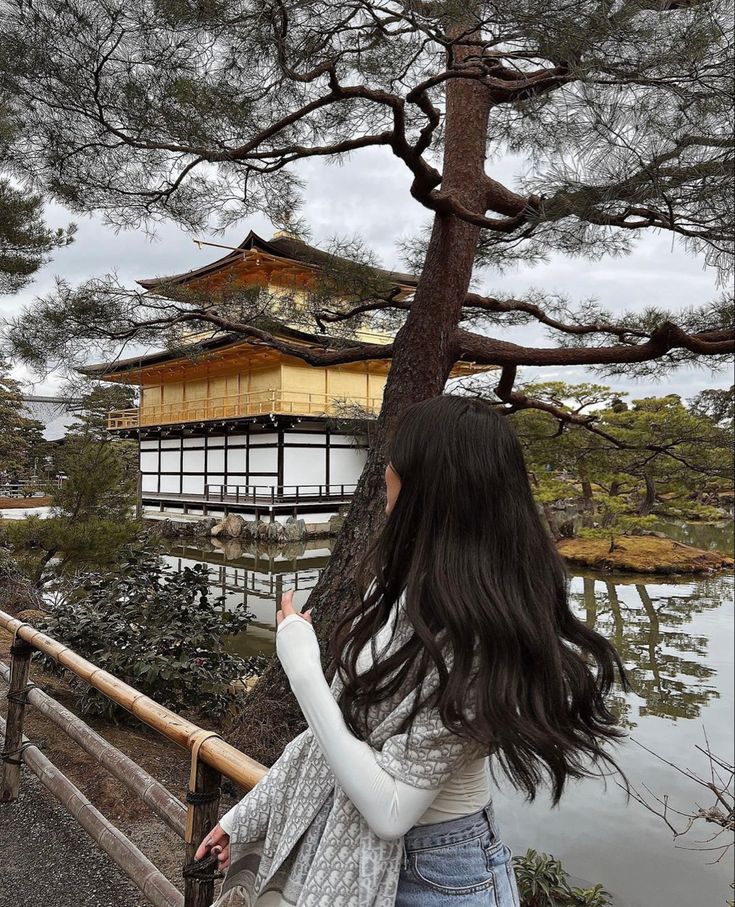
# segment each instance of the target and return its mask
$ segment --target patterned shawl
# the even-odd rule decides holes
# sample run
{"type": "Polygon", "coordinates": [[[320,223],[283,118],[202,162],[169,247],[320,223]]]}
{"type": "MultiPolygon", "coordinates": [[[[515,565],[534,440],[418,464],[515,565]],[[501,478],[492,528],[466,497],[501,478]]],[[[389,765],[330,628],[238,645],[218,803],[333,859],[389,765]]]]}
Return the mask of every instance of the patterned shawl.
{"type": "MultiPolygon", "coordinates": [[[[278,761],[238,805],[232,832],[230,865],[216,907],[253,907],[265,892],[277,891],[285,904],[306,907],[394,907],[402,857],[403,839],[385,840],[377,836],[338,784],[310,728],[287,744],[278,761]]],[[[424,707],[415,718],[409,734],[396,732],[414,705],[414,692],[372,706],[368,722],[373,725],[366,741],[374,748],[379,765],[397,779],[423,789],[439,789],[465,762],[485,754],[479,747],[448,732],[436,709],[424,707]]],[[[398,648],[413,632],[402,607],[397,607],[397,627],[383,654],[398,648]]],[[[436,689],[438,681],[435,670],[425,678],[422,697],[436,689]]],[[[344,687],[337,672],[330,687],[336,699],[344,687]]]]}

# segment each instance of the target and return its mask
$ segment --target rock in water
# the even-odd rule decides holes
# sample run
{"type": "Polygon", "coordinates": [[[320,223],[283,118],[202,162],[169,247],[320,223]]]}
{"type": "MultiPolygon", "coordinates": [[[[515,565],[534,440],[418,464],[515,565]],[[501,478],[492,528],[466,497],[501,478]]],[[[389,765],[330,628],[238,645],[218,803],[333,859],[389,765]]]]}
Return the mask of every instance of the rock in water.
{"type": "Polygon", "coordinates": [[[257,538],[258,532],[258,523],[255,521],[250,521],[244,520],[240,536],[241,540],[253,540],[257,538]]]}
{"type": "Polygon", "coordinates": [[[255,538],[260,541],[267,541],[268,528],[269,524],[261,520],[258,520],[255,525],[255,538]]]}
{"type": "Polygon", "coordinates": [[[192,535],[196,536],[205,535],[209,535],[218,521],[213,518],[205,518],[194,523],[192,527],[192,535]]]}
{"type": "Polygon", "coordinates": [[[242,517],[234,514],[229,514],[219,523],[212,527],[210,535],[216,538],[239,538],[241,534],[243,526],[245,522],[242,517]]]}
{"type": "Polygon", "coordinates": [[[286,538],[286,533],[283,525],[276,521],[267,524],[266,535],[267,542],[282,543],[286,538]]]}
{"type": "Polygon", "coordinates": [[[305,538],[307,533],[305,520],[301,519],[297,519],[293,517],[289,517],[285,525],[285,537],[287,541],[297,541],[305,538]]]}

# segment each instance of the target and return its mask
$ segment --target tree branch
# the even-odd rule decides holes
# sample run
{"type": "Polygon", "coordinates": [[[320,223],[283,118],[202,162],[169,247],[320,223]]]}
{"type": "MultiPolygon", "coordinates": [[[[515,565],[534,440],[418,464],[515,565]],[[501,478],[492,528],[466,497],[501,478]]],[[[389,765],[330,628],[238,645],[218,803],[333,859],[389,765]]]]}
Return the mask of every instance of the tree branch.
{"type": "MultiPolygon", "coordinates": [[[[290,339],[247,323],[234,320],[218,314],[213,309],[199,309],[192,311],[187,311],[165,318],[143,320],[124,330],[107,329],[103,335],[110,340],[129,341],[148,330],[163,326],[171,327],[194,322],[209,324],[228,334],[280,352],[298,358],[311,365],[318,366],[337,365],[372,360],[383,360],[392,358],[393,344],[374,344],[353,340],[326,337],[315,340],[313,336],[291,329],[284,329],[284,334],[290,335],[290,339]]],[[[195,347],[190,347],[191,352],[197,351],[195,347]]]]}
{"type": "Polygon", "coordinates": [[[647,451],[652,454],[636,467],[641,467],[658,456],[667,456],[694,472],[711,475],[712,469],[701,467],[671,449],[681,442],[683,438],[664,446],[652,443],[642,444],[630,444],[599,427],[597,414],[591,413],[572,412],[560,406],[535,398],[513,389],[517,371],[514,365],[505,365],[501,372],[501,378],[495,389],[495,395],[508,406],[503,412],[510,414],[518,411],[531,409],[547,413],[557,420],[560,434],[565,426],[574,426],[579,427],[601,438],[612,446],[620,450],[635,451],[647,451]]]}
{"type": "Polygon", "coordinates": [[[455,332],[455,349],[457,357],[488,365],[531,365],[535,366],[556,365],[596,365],[637,363],[657,359],[674,349],[683,349],[704,356],[731,354],[735,351],[735,330],[709,331],[689,334],[671,322],[665,322],[653,331],[646,342],[639,344],[592,347],[532,348],[483,336],[460,329],[455,332]]]}

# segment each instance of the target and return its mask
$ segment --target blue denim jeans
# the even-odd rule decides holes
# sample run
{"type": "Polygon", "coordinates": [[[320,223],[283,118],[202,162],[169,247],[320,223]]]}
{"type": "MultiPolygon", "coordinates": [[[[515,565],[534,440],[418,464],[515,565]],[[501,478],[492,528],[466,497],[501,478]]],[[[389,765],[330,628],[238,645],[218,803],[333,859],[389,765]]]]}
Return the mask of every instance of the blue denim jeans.
{"type": "Polygon", "coordinates": [[[499,838],[492,807],[488,806],[472,814],[448,821],[413,827],[404,837],[404,855],[395,903],[396,907],[519,907],[519,897],[509,850],[499,838]]]}

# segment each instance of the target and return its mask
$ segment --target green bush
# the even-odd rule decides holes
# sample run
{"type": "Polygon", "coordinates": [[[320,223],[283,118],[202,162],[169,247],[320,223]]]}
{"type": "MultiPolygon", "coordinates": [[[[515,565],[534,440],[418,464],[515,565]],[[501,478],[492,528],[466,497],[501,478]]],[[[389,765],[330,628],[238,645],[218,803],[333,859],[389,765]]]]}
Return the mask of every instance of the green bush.
{"type": "MultiPolygon", "coordinates": [[[[105,670],[175,711],[195,710],[214,718],[223,715],[239,694],[236,682],[258,671],[256,663],[226,651],[227,637],[242,631],[254,616],[243,606],[232,612],[222,609],[222,598],[210,595],[208,571],[201,563],[177,572],[166,566],[159,555],[136,547],[116,574],[85,573],[63,584],[42,629],[105,670]]],[[[80,706],[83,713],[118,718],[123,712],[107,699],[86,685],[80,686],[80,706]]]]}
{"type": "Polygon", "coordinates": [[[525,855],[514,858],[514,865],[522,907],[606,907],[610,904],[609,895],[600,884],[588,889],[575,888],[569,884],[568,875],[559,861],[548,855],[529,849],[525,855]]]}
{"type": "Polygon", "coordinates": [[[138,528],[132,520],[122,519],[72,519],[65,515],[54,515],[44,519],[34,515],[14,522],[6,528],[5,537],[12,550],[18,568],[25,578],[39,589],[51,586],[63,575],[73,576],[77,570],[93,567],[113,569],[119,562],[123,551],[134,541],[138,528]]]}

